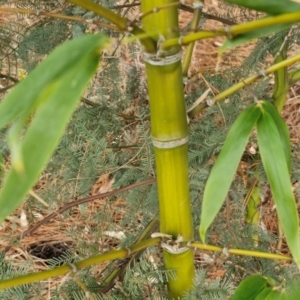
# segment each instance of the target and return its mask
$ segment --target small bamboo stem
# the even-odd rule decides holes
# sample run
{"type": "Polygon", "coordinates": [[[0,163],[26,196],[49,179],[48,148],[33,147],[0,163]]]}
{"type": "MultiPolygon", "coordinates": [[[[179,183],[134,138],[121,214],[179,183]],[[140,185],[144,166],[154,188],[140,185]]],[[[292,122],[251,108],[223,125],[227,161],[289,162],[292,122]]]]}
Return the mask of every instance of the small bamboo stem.
{"type": "MultiPolygon", "coordinates": [[[[246,222],[255,226],[259,226],[259,224],[261,213],[261,204],[260,193],[260,189],[257,183],[257,180],[254,180],[254,182],[250,184],[252,185],[249,189],[247,196],[246,195],[247,200],[246,209],[246,215],[245,220],[246,222]]],[[[257,247],[259,239],[258,235],[256,234],[252,236],[252,238],[256,247],[257,247]]]]}
{"type": "MultiPolygon", "coordinates": [[[[186,48],[185,53],[183,58],[182,67],[183,71],[183,76],[186,77],[188,76],[188,71],[191,61],[194,48],[195,44],[195,42],[191,42],[186,48]]],[[[198,7],[194,9],[194,13],[193,18],[191,22],[191,31],[197,31],[202,14],[202,7],[198,7]]],[[[203,0],[202,2],[199,3],[203,3],[203,0]]]]}
{"type": "Polygon", "coordinates": [[[203,244],[196,242],[192,242],[187,244],[189,245],[187,246],[199,249],[204,250],[222,253],[222,252],[226,252],[229,254],[244,256],[255,257],[270,259],[279,260],[292,261],[293,259],[294,258],[285,255],[270,253],[257,251],[228,248],[223,248],[215,246],[204,244],[203,244]]]}
{"type": "MultiPolygon", "coordinates": [[[[267,76],[284,67],[291,65],[299,61],[300,61],[300,54],[299,54],[273,65],[268,68],[264,70],[262,70],[258,73],[251,76],[241,81],[222,92],[217,95],[212,99],[210,99],[211,103],[219,102],[234,93],[255,81],[259,79],[260,78],[267,76]]],[[[191,119],[195,116],[201,111],[209,106],[206,101],[204,101],[190,111],[188,115],[191,119]]],[[[300,79],[300,72],[298,73],[295,72],[295,79],[290,81],[293,83],[300,79]]]]}
{"type": "MultiPolygon", "coordinates": [[[[288,75],[287,67],[283,67],[274,72],[274,77],[275,81],[274,85],[274,89],[272,97],[274,101],[274,105],[281,114],[283,108],[286,101],[289,88],[288,75]]],[[[282,38],[279,40],[279,44],[277,48],[273,53],[273,54],[275,58],[274,62],[279,63],[287,59],[288,42],[287,41],[288,33],[285,38],[282,38]]]]}
{"type": "Polygon", "coordinates": [[[159,244],[161,240],[160,238],[151,238],[138,243],[130,247],[110,252],[87,258],[87,259],[79,261],[71,265],[67,264],[57,268],[49,270],[36,273],[30,274],[25,275],[10,279],[0,281],[0,290],[18,286],[23,284],[27,284],[32,282],[41,281],[53,277],[64,275],[71,272],[71,274],[74,273],[74,269],[79,270],[83,269],[83,268],[98,264],[102,262],[109,261],[117,259],[124,259],[128,257],[132,254],[142,250],[151,246],[154,246],[159,244]]]}

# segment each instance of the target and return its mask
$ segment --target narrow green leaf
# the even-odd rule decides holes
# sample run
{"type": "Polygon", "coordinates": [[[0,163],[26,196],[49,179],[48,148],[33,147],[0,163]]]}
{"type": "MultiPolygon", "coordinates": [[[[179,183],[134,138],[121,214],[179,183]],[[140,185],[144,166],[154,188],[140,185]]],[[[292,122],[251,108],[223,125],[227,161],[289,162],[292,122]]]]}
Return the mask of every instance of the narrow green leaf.
{"type": "Polygon", "coordinates": [[[288,297],[282,290],[281,292],[279,291],[274,290],[264,299],[267,300],[297,300],[299,299],[299,295],[296,296],[298,297],[292,298],[293,297],[288,297]]]}
{"type": "Polygon", "coordinates": [[[26,78],[16,85],[0,104],[0,129],[25,113],[28,114],[33,111],[38,103],[40,93],[49,82],[56,79],[63,74],[66,70],[75,65],[82,59],[82,56],[89,55],[96,50],[94,46],[96,40],[104,42],[104,36],[94,35],[86,35],[86,36],[70,41],[64,43],[63,47],[59,47],[33,70],[26,78]]]}
{"type": "Polygon", "coordinates": [[[205,233],[220,209],[224,201],[243,153],[251,132],[253,128],[260,116],[261,112],[260,108],[256,105],[252,105],[242,112],[234,123],[230,130],[224,145],[211,172],[205,187],[202,207],[200,229],[200,236],[203,241],[205,240],[205,233]]]}
{"type": "Polygon", "coordinates": [[[272,287],[267,287],[263,288],[261,292],[253,299],[255,300],[266,300],[271,293],[272,293],[273,289],[272,287]]]}
{"type": "Polygon", "coordinates": [[[294,277],[291,283],[290,281],[289,283],[286,290],[285,294],[286,300],[299,300],[300,290],[300,286],[299,277],[297,276],[294,277]]]}
{"type": "MultiPolygon", "coordinates": [[[[300,251],[298,225],[299,223],[297,209],[291,185],[289,174],[289,170],[287,165],[286,158],[282,145],[282,141],[276,124],[276,120],[273,119],[273,115],[270,115],[267,110],[262,110],[262,114],[261,117],[257,123],[258,141],[261,158],[270,184],[272,193],[277,209],[278,216],[289,247],[296,263],[300,268],[300,251]]],[[[266,107],[263,103],[262,107],[266,107]]]]}
{"type": "Polygon", "coordinates": [[[0,153],[0,179],[3,175],[4,171],[3,172],[5,165],[5,161],[1,152],[0,153]]]}
{"type": "Polygon", "coordinates": [[[271,15],[283,14],[284,13],[294,12],[300,10],[300,3],[294,2],[296,1],[282,0],[226,0],[226,2],[227,2],[248,8],[267,13],[271,15]]]}
{"type": "Polygon", "coordinates": [[[253,30],[249,32],[241,34],[239,34],[231,38],[226,40],[220,48],[219,51],[218,55],[220,55],[225,51],[230,48],[236,47],[245,43],[249,42],[254,39],[257,39],[262,38],[271,34],[279,32],[287,29],[291,27],[293,23],[287,23],[285,24],[280,24],[267,27],[255,30],[253,30]]]}
{"type": "MultiPolygon", "coordinates": [[[[12,103],[16,103],[16,98],[21,94],[25,95],[27,91],[34,90],[38,86],[40,90],[38,93],[30,93],[35,99],[29,101],[25,107],[26,110],[30,106],[29,102],[41,103],[36,109],[34,117],[19,145],[23,160],[24,168],[21,172],[13,166],[8,173],[4,181],[2,189],[0,192],[0,222],[18,206],[26,195],[28,191],[36,181],[49,160],[55,149],[77,104],[79,99],[91,77],[95,72],[99,62],[100,50],[107,42],[107,38],[101,35],[96,35],[92,36],[85,36],[63,45],[47,58],[55,65],[59,65],[62,59],[69,61],[69,64],[64,63],[65,68],[60,70],[60,73],[56,73],[56,77],[47,75],[48,80],[44,81],[44,74],[52,72],[51,68],[46,70],[47,62],[38,66],[33,73],[36,81],[32,81],[31,74],[19,85],[15,88],[16,90],[7,97],[5,106],[0,106],[0,116],[12,103]],[[76,62],[71,52],[79,52],[76,62]],[[61,56],[57,56],[58,52],[61,56]]],[[[55,73],[57,70],[54,66],[55,73]]]]}
{"type": "Polygon", "coordinates": [[[255,297],[259,295],[267,286],[267,279],[260,275],[251,275],[242,281],[236,290],[231,300],[252,300],[256,299],[255,297]]]}
{"type": "Polygon", "coordinates": [[[283,148],[288,168],[289,172],[291,172],[291,152],[290,137],[288,128],[286,124],[273,104],[267,101],[262,101],[262,108],[272,117],[277,128],[277,130],[280,136],[282,148],[283,148]]]}

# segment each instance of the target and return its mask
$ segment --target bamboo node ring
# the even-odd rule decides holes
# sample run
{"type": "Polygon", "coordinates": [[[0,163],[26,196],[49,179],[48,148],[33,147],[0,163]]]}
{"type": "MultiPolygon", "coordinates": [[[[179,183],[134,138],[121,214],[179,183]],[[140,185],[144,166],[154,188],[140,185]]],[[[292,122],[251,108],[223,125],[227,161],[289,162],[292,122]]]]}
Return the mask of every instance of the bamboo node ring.
{"type": "Polygon", "coordinates": [[[164,149],[171,149],[177,147],[178,147],[187,143],[188,141],[188,136],[185,137],[177,140],[169,141],[159,141],[152,138],[151,137],[153,145],[157,148],[164,149]]]}
{"type": "Polygon", "coordinates": [[[194,1],[196,2],[193,2],[193,5],[194,9],[200,8],[200,9],[204,7],[204,6],[203,2],[198,1],[194,1]]]}
{"type": "Polygon", "coordinates": [[[143,52],[143,57],[144,61],[152,65],[161,66],[169,65],[179,61],[181,60],[181,51],[178,52],[172,55],[166,56],[159,56],[156,54],[152,54],[145,52],[143,52]]]}

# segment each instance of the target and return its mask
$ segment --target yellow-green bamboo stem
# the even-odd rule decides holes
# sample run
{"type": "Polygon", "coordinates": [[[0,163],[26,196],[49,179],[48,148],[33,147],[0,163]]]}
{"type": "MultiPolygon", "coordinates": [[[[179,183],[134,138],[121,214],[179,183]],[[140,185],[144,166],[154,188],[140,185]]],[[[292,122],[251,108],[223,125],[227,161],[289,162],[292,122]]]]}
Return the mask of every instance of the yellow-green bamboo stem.
{"type": "Polygon", "coordinates": [[[0,281],[0,290],[18,286],[23,284],[27,284],[32,282],[41,281],[52,277],[75,273],[76,275],[76,270],[80,270],[86,267],[98,264],[102,262],[109,261],[117,259],[124,259],[128,257],[133,253],[134,253],[151,246],[158,245],[162,239],[158,238],[152,238],[138,243],[130,247],[123,249],[117,250],[91,257],[73,264],[67,264],[60,267],[54,269],[31,274],[29,274],[10,279],[0,281]]]}
{"type": "MultiPolygon", "coordinates": [[[[274,72],[274,77],[275,81],[274,86],[274,91],[272,97],[274,101],[274,104],[277,109],[279,113],[281,113],[283,108],[286,101],[289,88],[288,75],[287,67],[283,67],[274,72]]],[[[275,51],[274,52],[275,59],[274,61],[275,63],[279,63],[287,59],[287,47],[288,49],[287,41],[283,38],[279,40],[279,45],[275,51]]]]}
{"type": "Polygon", "coordinates": [[[241,81],[235,85],[234,85],[225,91],[217,95],[214,99],[214,101],[219,101],[227,97],[234,92],[235,92],[249,84],[262,77],[269,75],[282,68],[292,64],[300,60],[300,54],[299,54],[290,58],[275,64],[264,70],[256,74],[251,76],[246,79],[241,81]]]}
{"type": "MultiPolygon", "coordinates": [[[[298,61],[300,61],[300,54],[299,54],[290,58],[275,64],[266,69],[243,80],[234,85],[222,92],[217,95],[212,99],[209,100],[212,104],[216,102],[220,101],[228,97],[234,93],[262,77],[269,75],[282,68],[293,64],[298,61]]],[[[195,117],[199,112],[208,107],[207,101],[201,103],[190,111],[188,115],[191,118],[195,117]]],[[[300,72],[299,74],[299,79],[300,77],[300,72]]],[[[296,76],[295,74],[295,78],[297,78],[296,76]]]]}
{"type": "Polygon", "coordinates": [[[292,257],[284,255],[265,252],[238,249],[230,248],[223,248],[215,246],[204,244],[202,244],[197,242],[193,242],[188,244],[189,247],[193,247],[198,249],[216,252],[222,253],[223,252],[229,254],[244,256],[256,257],[270,259],[279,260],[292,261],[293,259],[292,257]]]}
{"type": "Polygon", "coordinates": [[[238,25],[230,26],[223,28],[218,29],[214,31],[200,31],[196,33],[190,34],[184,37],[170,39],[165,42],[161,45],[161,49],[166,49],[173,46],[178,45],[186,45],[197,40],[201,40],[201,39],[214,37],[221,36],[226,36],[231,38],[239,34],[243,34],[254,30],[261,29],[276,25],[283,24],[291,24],[295,22],[300,22],[300,12],[292,12],[294,13],[289,13],[262,19],[242,24],[238,25]]]}
{"type": "MultiPolygon", "coordinates": [[[[259,225],[260,217],[261,206],[260,191],[259,187],[257,185],[257,181],[256,179],[255,185],[250,188],[248,194],[248,202],[246,208],[247,208],[246,215],[245,219],[247,223],[257,226],[259,225]]],[[[259,238],[257,234],[252,236],[255,246],[259,245],[258,244],[259,238]]]]}
{"type": "Polygon", "coordinates": [[[93,300],[97,300],[96,299],[89,291],[87,287],[83,281],[76,275],[76,271],[74,274],[73,270],[71,273],[70,271],[70,276],[85,293],[87,299],[93,300]]]}
{"type": "MultiPolygon", "coordinates": [[[[99,292],[104,293],[108,291],[115,283],[117,278],[122,281],[123,276],[124,277],[128,265],[131,266],[135,263],[145,250],[146,249],[143,249],[133,254],[128,262],[123,264],[119,267],[114,267],[111,273],[106,276],[106,277],[101,284],[101,288],[99,292]]],[[[157,214],[148,225],[138,239],[137,242],[150,238],[151,234],[158,231],[159,223],[159,219],[157,214]]]]}
{"type": "Polygon", "coordinates": [[[300,70],[298,69],[296,70],[295,70],[289,74],[289,86],[293,86],[296,82],[300,80],[300,70]]]}
{"type": "MultiPolygon", "coordinates": [[[[186,113],[183,91],[183,80],[180,56],[180,47],[175,45],[163,53],[157,53],[157,56],[150,57],[145,53],[149,97],[150,101],[151,127],[155,154],[160,213],[160,231],[165,234],[169,234],[176,238],[180,235],[185,242],[193,239],[193,233],[188,181],[187,140],[188,133],[186,113]],[[162,54],[166,58],[158,57],[162,54]]],[[[147,12],[159,7],[168,6],[170,7],[143,18],[143,29],[147,32],[157,32],[158,43],[178,35],[178,15],[177,8],[170,5],[176,1],[169,0],[157,0],[151,1],[143,0],[142,5],[142,11],[147,12]]],[[[166,270],[175,270],[176,278],[169,276],[168,283],[169,299],[179,299],[193,286],[194,272],[193,250],[187,249],[182,254],[174,253],[164,250],[164,258],[166,270]]]]}
{"type": "MultiPolygon", "coordinates": [[[[171,5],[178,2],[177,1],[171,0],[159,0],[149,1],[143,0],[141,3],[143,13],[148,13],[149,11],[153,11],[153,13],[148,15],[142,19],[144,31],[149,34],[155,35],[157,40],[159,40],[159,45],[163,43],[165,40],[174,38],[179,36],[178,19],[178,15],[177,6],[171,5]],[[160,9],[158,8],[169,7],[166,9],[160,9]]],[[[180,47],[178,44],[168,48],[168,52],[171,53],[173,48],[173,52],[179,51],[180,47]]]]}
{"type": "MultiPolygon", "coordinates": [[[[187,77],[188,73],[188,71],[191,61],[194,48],[195,42],[191,42],[186,48],[185,53],[183,59],[182,65],[183,71],[183,76],[186,77],[187,77]]],[[[197,31],[202,14],[202,6],[195,8],[193,18],[191,22],[191,31],[197,31]]],[[[201,2],[203,6],[203,1],[199,1],[200,4],[201,2]]]]}

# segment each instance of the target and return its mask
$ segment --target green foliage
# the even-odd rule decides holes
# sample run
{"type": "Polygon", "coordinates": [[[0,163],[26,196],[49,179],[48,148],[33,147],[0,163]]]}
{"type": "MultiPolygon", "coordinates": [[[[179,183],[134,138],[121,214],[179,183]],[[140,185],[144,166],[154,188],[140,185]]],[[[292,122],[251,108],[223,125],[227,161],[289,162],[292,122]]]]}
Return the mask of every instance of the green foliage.
{"type": "Polygon", "coordinates": [[[237,5],[249,8],[249,9],[253,9],[267,13],[271,15],[275,15],[292,12],[300,10],[300,4],[295,1],[285,0],[231,0],[226,0],[226,2],[233,3],[237,5]]]}
{"type": "MultiPolygon", "coordinates": [[[[300,4],[287,0],[283,1],[279,0],[267,1],[268,0],[262,1],[254,1],[226,0],[227,2],[232,3],[252,9],[264,12],[270,15],[280,15],[280,14],[296,12],[300,10],[300,4]]],[[[275,32],[281,32],[290,27],[291,24],[279,24],[271,25],[267,27],[258,29],[254,29],[249,32],[243,33],[237,35],[232,38],[226,40],[220,50],[222,52],[231,47],[235,47],[256,38],[261,38],[274,33],[275,32]]],[[[272,22],[272,17],[268,19],[272,22]]]]}
{"type": "MultiPolygon", "coordinates": [[[[14,277],[19,276],[22,274],[27,274],[30,270],[30,262],[26,262],[26,260],[24,263],[17,266],[13,266],[11,262],[8,260],[6,260],[3,253],[1,253],[0,258],[0,277],[1,279],[14,277]]],[[[30,296],[31,289],[28,285],[24,285],[22,286],[18,286],[11,289],[0,291],[0,297],[3,299],[11,299],[14,297],[19,300],[24,299],[28,299],[29,294],[30,296]]]]}
{"type": "Polygon", "coordinates": [[[12,166],[4,181],[0,195],[0,204],[2,208],[0,215],[1,221],[18,206],[38,178],[50,158],[64,131],[68,121],[86,85],[98,66],[100,49],[108,40],[102,36],[92,35],[65,44],[51,55],[10,93],[8,97],[3,100],[0,106],[1,128],[14,121],[8,137],[12,153],[12,166]],[[21,130],[33,111],[34,116],[21,142],[19,141],[21,130]],[[59,59],[65,61],[49,74],[53,77],[47,78],[42,75],[49,71],[53,63],[57,65],[59,59]],[[21,104],[19,100],[20,95],[25,95],[21,104]],[[70,55],[71,50],[74,54],[70,55]]]}
{"type": "Polygon", "coordinates": [[[26,63],[24,67],[29,71],[35,67],[40,59],[46,54],[50,53],[56,46],[68,39],[69,33],[68,25],[64,22],[60,21],[61,22],[56,22],[48,23],[36,28],[25,35],[18,47],[17,51],[17,55],[26,63]]]}
{"type": "Polygon", "coordinates": [[[264,277],[260,275],[253,275],[246,278],[238,287],[231,300],[249,300],[254,299],[252,300],[282,299],[282,300],[286,299],[285,295],[277,290],[273,279],[264,277]]]}
{"type": "Polygon", "coordinates": [[[229,278],[226,278],[222,281],[219,279],[212,280],[208,283],[206,279],[207,275],[206,271],[204,269],[200,269],[196,274],[194,282],[195,286],[193,290],[188,293],[183,299],[186,300],[198,299],[209,300],[223,300],[227,299],[232,292],[232,288],[230,286],[230,282],[229,278]]]}
{"type": "Polygon", "coordinates": [[[205,187],[202,209],[200,229],[199,230],[202,241],[205,242],[205,234],[207,229],[220,209],[223,203],[237,169],[239,163],[252,130],[260,116],[260,108],[256,105],[252,105],[242,112],[232,127],[220,154],[211,172],[205,187]],[[220,183],[220,174],[226,174],[226,177],[220,183]]]}
{"type": "Polygon", "coordinates": [[[211,172],[205,187],[201,216],[201,221],[199,230],[201,239],[205,242],[205,235],[208,228],[222,206],[239,163],[251,132],[254,126],[257,125],[257,130],[258,142],[263,165],[270,183],[272,192],[277,208],[279,219],[295,261],[300,267],[300,248],[298,231],[299,223],[298,215],[289,177],[291,160],[290,141],[288,129],[273,105],[266,101],[261,101],[256,104],[250,106],[242,112],[234,123],[227,137],[221,152],[211,172]],[[220,174],[226,174],[226,177],[220,181],[220,174]]]}
{"type": "MultiPolygon", "coordinates": [[[[64,124],[64,134],[43,174],[47,179],[47,188],[38,192],[51,206],[50,211],[77,197],[87,196],[96,180],[104,173],[109,174],[109,179],[114,181],[115,189],[155,176],[154,156],[149,133],[149,114],[147,93],[143,71],[140,66],[138,44],[133,44],[119,52],[118,46],[103,62],[104,68],[99,72],[86,92],[85,97],[93,100],[92,104],[78,106],[68,125],[64,124]],[[120,55],[126,58],[130,63],[124,61],[120,55]]],[[[243,221],[244,209],[242,202],[247,190],[240,176],[233,177],[240,158],[255,164],[260,160],[257,156],[248,156],[243,152],[251,130],[259,116],[254,116],[240,144],[240,136],[233,138],[227,151],[230,155],[226,158],[231,168],[230,176],[226,165],[218,170],[219,164],[214,161],[217,156],[221,159],[228,143],[225,139],[239,113],[253,101],[249,96],[242,92],[230,96],[229,102],[207,108],[199,118],[189,121],[189,172],[191,203],[193,214],[194,228],[200,224],[199,212],[202,211],[201,223],[206,220],[207,242],[217,245],[261,251],[268,251],[276,246],[277,236],[258,226],[245,225],[243,221]],[[211,176],[216,173],[226,174],[226,187],[216,201],[213,195],[214,212],[208,214],[207,210],[211,197],[202,193],[213,164],[211,176]],[[229,202],[208,229],[217,212],[221,209],[228,190],[229,202]],[[254,245],[252,236],[258,236],[258,244],[254,245]],[[225,213],[230,214],[230,223],[225,213]],[[200,201],[204,197],[203,208],[200,201]]],[[[119,247],[132,245],[158,210],[157,189],[154,185],[129,191],[119,196],[127,199],[122,207],[114,206],[118,199],[114,197],[105,201],[104,208],[85,216],[88,209],[87,205],[81,205],[79,209],[82,214],[82,226],[75,226],[66,233],[74,240],[74,246],[62,256],[48,261],[51,267],[85,258],[99,253],[103,230],[124,231],[126,236],[122,241],[115,242],[119,247]],[[117,222],[106,210],[112,206],[115,214],[125,215],[117,222]]],[[[295,265],[285,266],[270,260],[248,257],[227,257],[215,256],[210,264],[201,263],[194,282],[195,288],[184,299],[228,299],[246,275],[261,273],[264,277],[254,277],[263,281],[264,293],[277,293],[265,278],[269,277],[276,280],[276,286],[286,286],[291,300],[299,295],[299,282],[295,265]],[[212,269],[216,271],[221,266],[227,272],[222,280],[209,278],[212,269]]],[[[290,246],[297,259],[297,247],[295,210],[288,177],[292,173],[293,182],[300,180],[299,146],[294,145],[291,159],[287,129],[272,107],[267,105],[263,108],[273,117],[272,141],[260,143],[260,150],[267,171],[260,167],[259,184],[265,186],[268,178],[275,193],[274,197],[283,223],[288,219],[295,223],[285,229],[290,246]],[[284,169],[286,183],[280,191],[278,187],[280,183],[278,174],[284,169]],[[272,171],[274,161],[278,160],[278,152],[283,163],[279,169],[272,171]],[[272,144],[275,138],[277,144],[276,153],[261,145],[272,144]],[[288,199],[288,205],[279,199],[288,199]],[[275,195],[285,190],[285,195],[275,195]]],[[[4,66],[11,62],[8,72],[12,74],[17,68],[22,67],[29,71],[39,60],[67,38],[76,38],[84,33],[88,28],[87,24],[49,19],[25,29],[18,23],[6,25],[4,33],[0,38],[4,55],[2,61],[4,66]],[[13,30],[19,38],[16,44],[9,44],[13,30]]],[[[122,285],[119,281],[108,295],[99,295],[100,285],[106,274],[116,266],[112,263],[100,276],[93,268],[78,272],[77,276],[93,295],[94,299],[141,299],[145,297],[167,299],[166,280],[173,271],[166,271],[161,264],[161,254],[153,249],[151,260],[148,253],[144,254],[135,265],[127,266],[122,285]]],[[[60,73],[75,62],[74,73],[68,75],[70,79],[84,69],[85,58],[93,52],[89,44],[83,43],[84,57],[78,52],[78,59],[71,61],[60,58],[60,65],[53,61],[45,68],[43,62],[39,67],[44,70],[48,68],[52,72],[39,73],[30,83],[36,87],[29,93],[17,87],[9,98],[23,99],[7,106],[0,119],[3,125],[10,123],[18,116],[22,120],[23,104],[31,107],[23,118],[23,123],[18,126],[9,146],[16,145],[15,152],[3,142],[0,146],[3,167],[12,153],[18,159],[20,141],[17,139],[25,133],[19,129],[35,110],[34,118],[38,117],[39,108],[35,111],[37,105],[29,102],[37,99],[32,96],[53,80],[67,79],[60,73]]],[[[227,70],[225,74],[205,74],[205,80],[222,92],[238,80],[259,69],[267,54],[279,46],[276,42],[283,33],[281,32],[259,40],[255,49],[240,68],[227,70]]],[[[103,19],[75,6],[63,5],[61,1],[19,1],[16,7],[45,10],[60,9],[60,12],[72,16],[103,19]]],[[[41,282],[5,290],[0,292],[1,299],[41,297],[47,283],[41,282]]],[[[51,299],[85,299],[86,295],[80,286],[71,279],[51,290],[51,299]]],[[[13,266],[8,258],[1,257],[1,279],[13,277],[33,271],[29,261],[24,267],[13,266]]],[[[207,89],[206,83],[199,79],[194,79],[196,88],[186,95],[187,107],[207,89]]],[[[254,92],[261,100],[271,96],[267,80],[262,80],[254,86],[254,92]]],[[[25,207],[28,217],[35,218],[33,211],[42,207],[28,199],[25,207]]],[[[227,10],[217,15],[231,19],[241,17],[222,4],[227,10]]],[[[298,10],[299,4],[286,0],[284,12],[298,10]]],[[[38,148],[32,154],[53,152],[55,145],[42,144],[48,149],[38,148]]],[[[216,187],[225,187],[225,183],[218,180],[210,187],[213,192],[221,193],[216,187]]],[[[124,16],[134,16],[134,9],[117,9],[124,16]]],[[[115,37],[122,36],[105,28],[100,28],[102,32],[115,37]]],[[[104,7],[111,8],[117,1],[100,1],[104,7]]],[[[242,112],[237,128],[241,130],[246,123],[242,112]]],[[[266,8],[268,14],[278,14],[278,6],[266,8]]],[[[290,39],[298,40],[297,25],[291,32],[290,39]]],[[[35,75],[34,70],[19,86],[24,86],[35,75]]],[[[49,138],[43,135],[31,138],[40,142],[49,138]]],[[[251,1],[254,5],[247,8],[255,8],[266,1],[251,1]]],[[[244,18],[250,18],[249,10],[240,10],[244,18]]],[[[72,212],[64,212],[63,218],[71,218],[72,212]]],[[[56,97],[57,109],[61,106],[62,99],[56,97]]],[[[253,170],[247,169],[246,176],[253,177],[253,170]]],[[[1,130],[0,137],[2,142],[7,130],[1,130]]],[[[51,113],[50,108],[46,107],[45,114],[51,113]]],[[[35,172],[40,173],[45,162],[35,172]]],[[[41,127],[37,125],[45,132],[49,128],[41,127]]],[[[8,195],[14,192],[11,186],[8,195]]],[[[0,1],[0,5],[10,1],[0,1]]],[[[256,137],[250,136],[252,142],[256,137]]],[[[65,121],[70,117],[66,114],[65,121]]]]}

